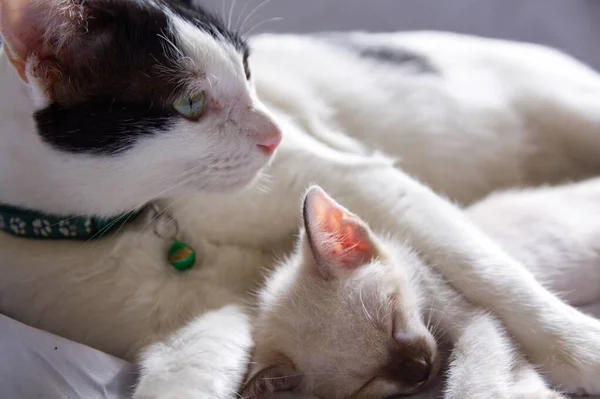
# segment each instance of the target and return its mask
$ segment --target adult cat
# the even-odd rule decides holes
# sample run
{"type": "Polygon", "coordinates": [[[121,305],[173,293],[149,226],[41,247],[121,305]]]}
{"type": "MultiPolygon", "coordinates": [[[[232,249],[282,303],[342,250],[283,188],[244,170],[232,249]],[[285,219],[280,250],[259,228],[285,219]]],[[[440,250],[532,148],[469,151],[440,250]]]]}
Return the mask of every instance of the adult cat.
{"type": "Polygon", "coordinates": [[[600,323],[577,312],[544,290],[520,265],[480,234],[453,206],[397,169],[382,153],[402,158],[401,167],[451,198],[467,203],[498,187],[586,177],[600,171],[598,121],[600,79],[593,71],[558,53],[540,47],[433,33],[316,37],[268,36],[255,38],[251,75],[244,41],[190,1],[136,0],[0,0],[0,28],[5,41],[0,62],[0,115],[0,202],[18,209],[32,209],[45,214],[29,226],[11,216],[5,220],[5,231],[17,235],[70,234],[70,216],[116,217],[157,198],[177,196],[177,200],[156,202],[179,222],[179,238],[197,251],[197,267],[182,274],[165,262],[170,243],[153,232],[152,224],[139,219],[111,232],[106,238],[89,243],[24,239],[4,233],[0,236],[0,310],[19,320],[129,359],[138,359],[143,369],[136,397],[228,397],[242,379],[250,337],[247,317],[237,304],[259,272],[257,266],[271,263],[273,251],[288,251],[298,228],[295,203],[308,184],[314,181],[366,218],[376,230],[389,229],[403,235],[469,299],[495,310],[513,334],[544,365],[552,381],[574,391],[599,392],[600,356],[600,323]],[[235,194],[186,195],[234,189],[251,181],[278,143],[280,128],[286,136],[263,182],[235,194]],[[518,323],[521,318],[554,327],[534,337],[518,323]],[[45,217],[66,217],[58,227],[44,224],[45,217]]]}

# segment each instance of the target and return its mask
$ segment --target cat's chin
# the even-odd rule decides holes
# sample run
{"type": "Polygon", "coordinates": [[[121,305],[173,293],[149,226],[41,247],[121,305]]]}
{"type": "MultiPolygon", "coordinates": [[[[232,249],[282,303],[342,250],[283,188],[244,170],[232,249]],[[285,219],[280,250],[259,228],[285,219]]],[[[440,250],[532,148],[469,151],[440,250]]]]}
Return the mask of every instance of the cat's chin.
{"type": "Polygon", "coordinates": [[[249,173],[244,176],[240,176],[236,178],[227,181],[223,180],[218,182],[218,184],[211,183],[207,184],[205,182],[201,183],[191,183],[172,193],[169,197],[184,195],[184,196],[191,195],[222,194],[232,194],[240,192],[260,184],[260,182],[265,180],[265,176],[263,173],[263,167],[256,172],[252,174],[249,173]]]}

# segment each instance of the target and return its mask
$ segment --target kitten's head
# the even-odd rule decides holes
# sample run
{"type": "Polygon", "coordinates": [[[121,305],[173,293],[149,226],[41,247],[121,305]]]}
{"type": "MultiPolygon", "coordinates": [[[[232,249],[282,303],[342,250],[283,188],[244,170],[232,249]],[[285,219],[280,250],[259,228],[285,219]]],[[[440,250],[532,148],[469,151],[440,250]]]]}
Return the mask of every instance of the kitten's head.
{"type": "MultiPolygon", "coordinates": [[[[245,41],[227,28],[216,18],[189,0],[0,0],[0,31],[4,39],[4,51],[20,77],[29,87],[35,110],[34,119],[38,138],[29,155],[48,173],[63,176],[60,190],[73,192],[74,197],[91,197],[108,196],[109,187],[116,187],[113,207],[105,197],[106,209],[71,209],[70,212],[89,212],[110,213],[139,205],[154,196],[231,189],[247,185],[268,161],[281,139],[279,130],[255,95],[248,63],[249,50],[245,41]]],[[[50,205],[52,193],[40,193],[50,205]]]]}
{"type": "Polygon", "coordinates": [[[414,392],[423,387],[439,370],[439,360],[436,342],[423,321],[419,295],[413,279],[413,271],[419,264],[418,258],[406,248],[388,242],[375,236],[363,221],[338,204],[318,188],[312,188],[307,194],[304,205],[304,229],[297,252],[288,262],[276,270],[259,295],[259,312],[255,333],[255,346],[249,378],[242,393],[245,397],[262,396],[279,390],[294,390],[327,398],[344,398],[353,397],[384,398],[414,392]]]}

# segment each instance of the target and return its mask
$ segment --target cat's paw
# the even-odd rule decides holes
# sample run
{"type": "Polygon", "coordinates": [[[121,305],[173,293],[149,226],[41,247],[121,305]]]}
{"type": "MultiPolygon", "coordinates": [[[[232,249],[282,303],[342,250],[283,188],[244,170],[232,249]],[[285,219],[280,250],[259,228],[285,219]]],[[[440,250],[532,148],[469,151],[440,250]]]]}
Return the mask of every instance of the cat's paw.
{"type": "Polygon", "coordinates": [[[584,395],[600,395],[600,320],[578,314],[575,322],[563,324],[563,329],[553,338],[553,342],[549,342],[545,350],[534,356],[536,363],[542,366],[546,378],[553,386],[571,394],[584,395]]]}
{"type": "Polygon", "coordinates": [[[164,392],[160,393],[158,392],[154,393],[146,392],[138,392],[136,391],[131,399],[215,399],[215,396],[209,393],[195,392],[164,392]]]}
{"type": "Polygon", "coordinates": [[[144,381],[142,380],[135,390],[132,399],[225,399],[229,397],[218,390],[210,383],[204,384],[200,382],[194,384],[190,383],[184,383],[173,381],[144,381]]]}
{"type": "Polygon", "coordinates": [[[567,397],[558,392],[552,390],[546,389],[532,392],[527,392],[515,393],[514,399],[567,399],[567,397]]]}
{"type": "Polygon", "coordinates": [[[502,384],[488,384],[485,386],[477,386],[447,387],[446,391],[444,395],[444,399],[499,399],[516,399],[511,388],[508,384],[500,383],[502,384]]]}

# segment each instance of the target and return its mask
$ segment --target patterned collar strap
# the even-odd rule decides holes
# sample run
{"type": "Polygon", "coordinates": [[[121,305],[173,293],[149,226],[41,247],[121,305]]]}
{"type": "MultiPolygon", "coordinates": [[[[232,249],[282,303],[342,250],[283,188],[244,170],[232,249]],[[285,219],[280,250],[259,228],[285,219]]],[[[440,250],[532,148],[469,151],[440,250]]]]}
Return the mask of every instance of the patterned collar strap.
{"type": "Polygon", "coordinates": [[[97,239],[105,236],[109,233],[136,219],[141,212],[136,211],[105,219],[79,216],[71,217],[62,217],[0,204],[0,229],[10,234],[18,237],[40,239],[57,239],[88,240],[97,239]]]}

